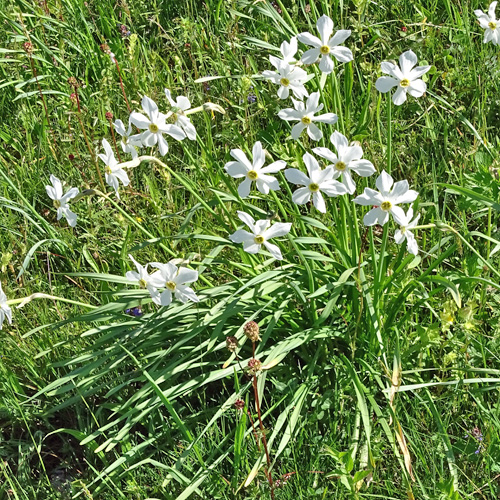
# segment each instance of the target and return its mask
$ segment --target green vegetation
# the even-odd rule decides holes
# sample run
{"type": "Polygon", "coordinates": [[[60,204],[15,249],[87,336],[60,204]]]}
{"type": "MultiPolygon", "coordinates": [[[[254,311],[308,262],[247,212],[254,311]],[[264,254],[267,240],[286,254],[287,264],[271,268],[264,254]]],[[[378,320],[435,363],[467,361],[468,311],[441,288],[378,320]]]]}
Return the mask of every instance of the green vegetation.
{"type": "MultiPolygon", "coordinates": [[[[25,500],[66,498],[121,499],[263,499],[314,498],[421,499],[498,498],[500,494],[500,357],[499,187],[500,73],[499,47],[485,43],[473,10],[489,8],[475,0],[364,1],[268,0],[103,1],[59,0],[0,0],[0,215],[0,283],[12,306],[13,324],[4,323],[0,335],[0,498],[25,500]],[[223,170],[233,148],[249,153],[259,140],[268,153],[266,163],[279,160],[304,171],[302,155],[317,146],[332,147],[328,138],[335,129],[363,145],[364,157],[420,193],[414,206],[424,227],[415,231],[421,253],[415,257],[394,242],[395,222],[369,228],[361,223],[366,210],[347,196],[327,199],[328,213],[292,203],[293,186],[278,172],[281,191],[264,195],[253,189],[248,199],[238,197],[238,183],[223,170]],[[292,103],[276,97],[277,86],[259,77],[282,42],[303,31],[316,32],[315,23],[323,13],[332,17],[336,28],[353,30],[346,43],[355,58],[323,79],[317,65],[305,68],[316,77],[306,84],[309,92],[320,91],[324,112],[338,113],[336,126],[321,124],[323,140],[290,139],[290,125],[276,115],[292,103]],[[128,120],[126,96],[131,109],[140,110],[144,94],[168,110],[164,89],[189,98],[194,108],[211,101],[226,112],[202,111],[191,116],[198,140],[169,141],[169,152],[161,159],[155,147],[141,150],[165,163],[146,161],[128,171],[131,184],[120,188],[120,199],[103,183],[102,138],[113,144],[111,120],[128,120]],[[123,276],[134,268],[129,253],[142,264],[179,259],[200,273],[194,288],[201,302],[160,307],[123,276]],[[426,95],[397,107],[375,89],[382,61],[393,60],[410,48],[428,66],[426,95]],[[264,253],[250,255],[228,237],[241,226],[237,211],[292,224],[290,235],[275,240],[284,256],[281,262],[264,253]],[[45,191],[52,173],[84,194],[70,206],[79,216],[75,229],[60,219],[45,191]],[[261,340],[253,346],[242,330],[249,320],[259,323],[261,340]],[[265,366],[255,379],[245,370],[253,356],[265,366]],[[226,337],[238,337],[237,355],[226,348],[226,337]],[[260,400],[264,432],[260,428],[253,381],[260,400]],[[101,45],[107,44],[120,66],[114,64],[101,45]],[[140,306],[144,314],[136,317],[125,311],[140,306]],[[263,436],[269,447],[271,468],[266,462],[263,436]]],[[[356,196],[375,184],[375,177],[356,177],[356,196]]]]}

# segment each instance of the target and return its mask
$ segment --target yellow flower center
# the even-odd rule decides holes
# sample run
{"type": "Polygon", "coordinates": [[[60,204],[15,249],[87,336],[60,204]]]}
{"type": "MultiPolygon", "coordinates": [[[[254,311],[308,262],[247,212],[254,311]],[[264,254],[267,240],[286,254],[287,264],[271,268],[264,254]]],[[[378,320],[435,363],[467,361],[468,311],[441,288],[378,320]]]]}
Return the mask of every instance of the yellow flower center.
{"type": "Polygon", "coordinates": [[[176,290],[176,283],[172,281],[167,281],[165,285],[167,289],[171,291],[172,292],[176,290]]]}
{"type": "Polygon", "coordinates": [[[320,187],[317,183],[312,183],[308,185],[310,186],[309,187],[310,191],[314,193],[319,191],[320,187]]]}
{"type": "Polygon", "coordinates": [[[389,201],[383,201],[381,205],[382,210],[387,211],[389,211],[392,207],[392,203],[389,201]]]}
{"type": "Polygon", "coordinates": [[[54,207],[57,209],[61,207],[61,202],[58,200],[54,200],[53,203],[54,207]]]}
{"type": "Polygon", "coordinates": [[[312,123],[312,121],[310,117],[309,116],[305,116],[301,118],[301,122],[305,125],[308,125],[312,123]]]}
{"type": "Polygon", "coordinates": [[[321,54],[325,55],[329,54],[331,49],[330,48],[328,45],[325,45],[320,48],[320,50],[321,54]]]}
{"type": "Polygon", "coordinates": [[[253,181],[257,179],[258,178],[258,174],[255,170],[251,170],[247,173],[247,177],[253,181]]]}
{"type": "Polygon", "coordinates": [[[346,168],[346,164],[344,162],[340,161],[339,160],[336,164],[335,162],[335,168],[339,171],[344,171],[346,168]]]}
{"type": "Polygon", "coordinates": [[[147,283],[144,279],[140,279],[138,283],[141,288],[146,288],[147,284],[147,283]]]}
{"type": "Polygon", "coordinates": [[[495,30],[497,26],[497,23],[492,21],[490,22],[489,22],[488,26],[491,30],[495,30]]]}
{"type": "Polygon", "coordinates": [[[256,237],[255,235],[254,241],[255,243],[260,245],[264,243],[264,237],[261,235],[257,235],[256,237]]]}
{"type": "Polygon", "coordinates": [[[402,234],[405,234],[406,230],[406,227],[402,226],[400,226],[400,230],[402,234]]]}
{"type": "Polygon", "coordinates": [[[289,86],[290,82],[289,79],[283,77],[280,81],[281,85],[285,86],[285,87],[289,86]]]}
{"type": "Polygon", "coordinates": [[[158,133],[159,129],[159,127],[155,124],[151,123],[149,126],[149,131],[152,133],[158,133]]]}
{"type": "Polygon", "coordinates": [[[400,81],[400,86],[404,88],[408,87],[410,85],[410,81],[407,79],[405,78],[400,81]]]}
{"type": "Polygon", "coordinates": [[[106,166],[105,168],[105,172],[108,174],[111,174],[112,172],[112,170],[110,166],[106,166]]]}

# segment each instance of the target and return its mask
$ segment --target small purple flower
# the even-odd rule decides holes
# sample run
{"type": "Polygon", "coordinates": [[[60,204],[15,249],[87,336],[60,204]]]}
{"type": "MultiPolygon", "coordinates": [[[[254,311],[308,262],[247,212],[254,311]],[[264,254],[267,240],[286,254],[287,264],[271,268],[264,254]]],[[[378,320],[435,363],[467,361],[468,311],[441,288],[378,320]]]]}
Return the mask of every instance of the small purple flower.
{"type": "Polygon", "coordinates": [[[143,312],[140,306],[137,307],[125,309],[125,313],[135,317],[139,317],[143,315],[143,312]]]}

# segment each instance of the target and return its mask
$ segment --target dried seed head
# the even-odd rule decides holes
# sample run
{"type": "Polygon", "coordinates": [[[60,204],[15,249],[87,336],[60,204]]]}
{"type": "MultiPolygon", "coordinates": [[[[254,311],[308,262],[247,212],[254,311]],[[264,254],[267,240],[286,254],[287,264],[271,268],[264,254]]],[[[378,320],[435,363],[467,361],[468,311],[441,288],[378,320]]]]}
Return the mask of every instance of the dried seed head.
{"type": "Polygon", "coordinates": [[[109,111],[105,113],[105,118],[109,121],[111,121],[113,118],[113,113],[109,111]]]}
{"type": "Polygon", "coordinates": [[[260,360],[253,358],[249,360],[248,365],[248,373],[251,375],[255,375],[261,370],[262,366],[262,364],[260,360]]]}
{"type": "Polygon", "coordinates": [[[238,341],[236,337],[232,336],[228,336],[226,339],[226,347],[230,352],[234,352],[237,349],[238,345],[238,341]]]}
{"type": "Polygon", "coordinates": [[[258,324],[254,321],[250,321],[245,324],[243,329],[245,334],[252,342],[256,342],[260,340],[259,332],[259,328],[258,324]]]}
{"type": "Polygon", "coordinates": [[[104,43],[100,45],[100,48],[104,53],[109,55],[111,52],[109,45],[105,43],[104,43]]]}
{"type": "Polygon", "coordinates": [[[235,408],[238,410],[243,410],[245,406],[245,402],[241,399],[237,399],[234,404],[235,408]]]}
{"type": "Polygon", "coordinates": [[[28,54],[32,54],[34,50],[33,44],[30,42],[28,41],[24,43],[23,46],[24,51],[28,54]]]}

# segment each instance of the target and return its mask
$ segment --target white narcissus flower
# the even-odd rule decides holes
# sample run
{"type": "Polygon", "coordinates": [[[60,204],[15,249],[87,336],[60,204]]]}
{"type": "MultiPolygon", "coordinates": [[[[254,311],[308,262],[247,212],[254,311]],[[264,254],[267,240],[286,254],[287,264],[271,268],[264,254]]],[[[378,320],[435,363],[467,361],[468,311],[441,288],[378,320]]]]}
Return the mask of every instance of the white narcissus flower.
{"type": "Polygon", "coordinates": [[[129,253],[129,257],[137,268],[137,272],[135,271],[128,271],[125,276],[130,281],[137,284],[140,288],[144,288],[148,290],[153,300],[158,299],[160,294],[157,289],[152,283],[152,275],[149,274],[147,270],[149,263],[144,266],[140,265],[129,253]]]}
{"type": "Polygon", "coordinates": [[[188,98],[184,96],[178,96],[176,100],[174,101],[169,90],[165,88],[165,94],[170,104],[174,108],[165,116],[174,120],[174,124],[182,129],[186,135],[191,140],[196,140],[196,130],[189,118],[185,115],[185,111],[191,108],[191,104],[188,98]]]}
{"type": "Polygon", "coordinates": [[[138,154],[134,146],[140,147],[142,143],[140,138],[141,134],[132,135],[132,126],[129,118],[128,128],[126,129],[124,123],[118,118],[113,124],[116,131],[122,138],[120,142],[122,149],[124,153],[130,153],[133,159],[137,158],[138,154]]]}
{"type": "Polygon", "coordinates": [[[0,285],[0,330],[2,330],[2,325],[6,318],[8,322],[8,323],[12,325],[12,312],[10,307],[7,303],[7,298],[5,294],[2,289],[1,282],[0,285]]]}
{"type": "Polygon", "coordinates": [[[477,17],[481,27],[486,30],[485,31],[483,42],[484,43],[491,41],[495,45],[500,45],[500,20],[496,20],[495,11],[498,2],[495,1],[490,4],[487,15],[480,9],[473,11],[477,17]]]}
{"type": "Polygon", "coordinates": [[[302,99],[308,96],[309,94],[304,85],[310,78],[314,77],[314,75],[308,75],[307,72],[300,68],[291,65],[271,56],[270,59],[272,64],[276,67],[277,71],[265,70],[262,74],[265,78],[280,86],[277,94],[280,99],[288,99],[291,90],[297,99],[302,99]]]}
{"type": "Polygon", "coordinates": [[[397,89],[392,98],[394,104],[399,105],[403,104],[407,98],[407,93],[416,98],[420,97],[426,92],[426,84],[421,78],[424,74],[428,72],[431,66],[422,66],[414,67],[417,63],[417,57],[412,50],[408,50],[399,57],[399,66],[387,61],[382,62],[381,67],[382,72],[391,76],[379,77],[376,82],[376,89],[383,93],[389,92],[393,87],[397,86],[397,89]]]}
{"type": "Polygon", "coordinates": [[[292,99],[293,104],[295,109],[291,108],[281,110],[277,115],[282,119],[288,121],[296,121],[300,122],[293,126],[291,133],[292,139],[298,139],[306,128],[308,134],[311,139],[316,141],[321,139],[323,135],[322,131],[313,123],[315,121],[330,124],[335,124],[339,117],[333,113],[327,113],[317,116],[313,116],[323,109],[323,104],[319,104],[320,92],[314,92],[308,97],[305,106],[303,102],[292,99]]]}
{"type": "Polygon", "coordinates": [[[184,267],[178,267],[171,262],[166,264],[153,262],[155,263],[150,264],[158,269],[151,277],[151,283],[157,288],[166,288],[156,297],[152,301],[162,306],[168,306],[172,301],[174,296],[184,304],[188,301],[199,302],[199,299],[196,295],[193,289],[186,285],[186,283],[192,283],[198,280],[198,272],[184,267]]]}
{"type": "Polygon", "coordinates": [[[184,132],[178,125],[166,124],[166,115],[160,112],[155,102],[145,95],[141,102],[142,107],[147,116],[137,112],[133,111],[130,116],[131,122],[141,130],[145,130],[141,135],[141,140],[144,146],[151,147],[158,143],[160,153],[163,157],[168,151],[168,144],[162,134],[167,134],[177,140],[183,140],[186,136],[184,132]]]}
{"type": "Polygon", "coordinates": [[[242,243],[244,251],[253,254],[257,254],[260,250],[263,244],[275,259],[282,260],[282,255],[279,247],[273,244],[269,243],[270,239],[288,234],[291,228],[291,223],[276,223],[271,226],[271,221],[267,219],[255,221],[250,215],[239,210],[237,213],[240,220],[248,226],[251,232],[241,229],[237,231],[229,236],[230,240],[237,244],[242,243]]]}
{"type": "Polygon", "coordinates": [[[406,240],[408,252],[416,256],[418,253],[418,245],[414,235],[411,230],[416,227],[420,218],[420,214],[418,215],[412,221],[413,215],[413,209],[411,204],[407,213],[404,218],[400,223],[400,227],[395,233],[394,238],[396,243],[399,244],[406,240]]]}
{"type": "Polygon", "coordinates": [[[105,177],[107,184],[114,189],[118,198],[119,198],[119,194],[118,189],[120,180],[124,186],[128,186],[130,182],[127,174],[117,161],[115,157],[112,149],[109,143],[106,139],[102,139],[102,144],[106,154],[98,154],[99,158],[105,163],[105,177]]]}
{"type": "Polygon", "coordinates": [[[363,151],[361,147],[356,145],[349,146],[347,139],[344,135],[336,131],[329,138],[337,151],[337,155],[325,147],[318,147],[313,149],[314,153],[333,163],[326,168],[332,168],[334,172],[333,179],[337,179],[342,175],[342,183],[346,186],[348,194],[354,194],[356,185],[352,177],[351,171],[355,172],[359,175],[365,177],[369,176],[376,172],[373,165],[370,161],[362,159],[363,151]]]}
{"type": "Polygon", "coordinates": [[[322,213],[326,213],[326,205],[322,193],[330,197],[342,195],[347,193],[347,188],[339,182],[333,179],[334,172],[331,168],[321,169],[316,159],[308,153],[303,154],[303,160],[306,166],[309,176],[297,169],[287,169],[284,173],[287,180],[291,183],[304,186],[298,189],[293,193],[292,198],[293,202],[300,205],[309,202],[312,195],[314,206],[322,213]]]}
{"type": "MultiPolygon", "coordinates": [[[[296,62],[295,58],[298,48],[297,37],[292,37],[290,41],[291,42],[283,41],[280,47],[280,50],[282,57],[281,61],[285,63],[292,64],[296,62]]],[[[273,56],[270,56],[271,63],[276,67],[275,62],[281,60],[273,56]],[[272,57],[275,61],[271,60],[272,57]]]]}
{"type": "Polygon", "coordinates": [[[353,60],[353,55],[350,49],[346,47],[339,47],[338,45],[344,42],[351,34],[350,30],[338,30],[332,38],[333,28],[333,21],[327,16],[323,14],[318,20],[316,25],[321,38],[319,38],[307,32],[302,33],[298,35],[298,40],[305,44],[314,47],[306,51],[302,56],[302,62],[305,64],[313,64],[321,56],[319,67],[322,72],[328,74],[332,72],[334,67],[334,63],[331,58],[333,55],[338,61],[346,63],[353,60]]]}
{"type": "Polygon", "coordinates": [[[76,197],[79,193],[78,188],[70,188],[64,195],[61,181],[53,175],[51,175],[50,180],[53,186],[47,185],[46,189],[47,194],[53,201],[54,206],[57,210],[57,220],[60,220],[64,214],[70,227],[76,227],[77,215],[70,210],[68,203],[69,200],[76,197]]]}
{"type": "Polygon", "coordinates": [[[225,164],[225,169],[228,174],[234,178],[241,178],[245,177],[245,179],[238,187],[238,193],[242,199],[247,197],[250,192],[252,182],[256,182],[257,189],[264,194],[268,194],[270,190],[276,191],[280,189],[278,180],[272,176],[268,174],[277,172],[285,168],[287,162],[280,160],[275,162],[263,168],[265,161],[265,153],[259,140],[253,147],[253,160],[251,164],[244,152],[240,149],[235,149],[231,150],[230,155],[237,161],[232,161],[225,164]]]}
{"type": "Polygon", "coordinates": [[[412,203],[418,196],[418,192],[409,189],[408,180],[400,181],[394,183],[393,178],[384,170],[377,179],[376,186],[379,191],[374,190],[370,188],[365,188],[364,193],[356,197],[353,201],[358,204],[364,206],[374,206],[364,217],[363,221],[366,226],[371,226],[377,223],[383,226],[389,219],[391,213],[398,224],[402,224],[406,222],[404,210],[397,205],[404,203],[412,203]]]}

